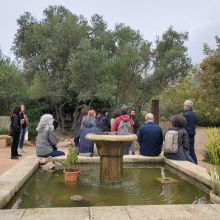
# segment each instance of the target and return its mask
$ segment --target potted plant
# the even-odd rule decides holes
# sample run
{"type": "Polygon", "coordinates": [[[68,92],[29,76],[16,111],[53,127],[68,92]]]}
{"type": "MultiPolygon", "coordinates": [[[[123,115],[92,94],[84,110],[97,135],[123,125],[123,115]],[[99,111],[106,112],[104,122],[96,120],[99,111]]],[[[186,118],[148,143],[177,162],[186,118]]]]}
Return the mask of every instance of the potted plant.
{"type": "Polygon", "coordinates": [[[207,131],[208,139],[207,148],[207,152],[209,160],[209,161],[212,165],[212,170],[211,168],[208,172],[211,177],[212,181],[212,189],[210,192],[210,200],[214,203],[220,203],[220,137],[219,137],[217,128],[208,128],[207,131]]]}
{"type": "Polygon", "coordinates": [[[79,178],[80,174],[80,170],[76,168],[76,164],[78,160],[77,150],[76,149],[73,145],[69,145],[68,149],[68,153],[66,158],[63,162],[64,168],[64,178],[66,183],[75,183],[79,178]]]}

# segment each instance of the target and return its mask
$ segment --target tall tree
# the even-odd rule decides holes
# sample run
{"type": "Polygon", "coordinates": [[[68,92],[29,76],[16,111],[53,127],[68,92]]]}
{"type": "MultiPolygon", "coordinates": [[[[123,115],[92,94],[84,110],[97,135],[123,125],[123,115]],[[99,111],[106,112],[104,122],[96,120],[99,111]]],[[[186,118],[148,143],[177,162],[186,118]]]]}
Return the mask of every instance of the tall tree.
{"type": "Polygon", "coordinates": [[[83,38],[87,37],[88,28],[87,23],[83,17],[78,17],[62,6],[50,6],[43,12],[44,18],[40,21],[38,21],[32,17],[30,13],[27,12],[18,19],[19,28],[15,37],[13,49],[17,57],[20,58],[24,65],[24,68],[27,74],[28,79],[32,79],[31,93],[33,97],[38,98],[43,97],[48,99],[55,106],[57,119],[60,121],[61,129],[64,129],[64,123],[63,108],[65,104],[69,102],[70,94],[69,90],[70,74],[67,65],[70,53],[76,49],[83,38]]]}
{"type": "Polygon", "coordinates": [[[114,31],[114,36],[115,50],[111,58],[112,69],[111,67],[110,69],[112,77],[112,87],[114,90],[115,103],[117,107],[122,104],[128,104],[130,99],[135,95],[133,92],[136,88],[138,80],[141,76],[145,73],[149,66],[150,56],[150,43],[143,39],[143,38],[139,32],[133,30],[129,27],[122,24],[117,24],[114,31]]]}
{"type": "Polygon", "coordinates": [[[162,35],[161,39],[158,37],[155,43],[156,43],[155,49],[152,51],[151,68],[147,73],[145,78],[144,78],[140,87],[140,91],[142,94],[147,93],[144,95],[140,96],[136,103],[140,107],[148,101],[153,97],[160,94],[167,86],[174,84],[177,82],[189,72],[191,67],[191,61],[187,54],[187,49],[184,44],[188,37],[188,33],[179,33],[171,27],[162,35]]]}
{"type": "Polygon", "coordinates": [[[12,105],[16,103],[21,104],[18,102],[22,102],[25,97],[26,99],[26,85],[25,81],[24,76],[21,71],[15,64],[11,62],[9,58],[5,57],[0,50],[0,100],[1,106],[0,111],[0,115],[9,115],[12,105]]]}

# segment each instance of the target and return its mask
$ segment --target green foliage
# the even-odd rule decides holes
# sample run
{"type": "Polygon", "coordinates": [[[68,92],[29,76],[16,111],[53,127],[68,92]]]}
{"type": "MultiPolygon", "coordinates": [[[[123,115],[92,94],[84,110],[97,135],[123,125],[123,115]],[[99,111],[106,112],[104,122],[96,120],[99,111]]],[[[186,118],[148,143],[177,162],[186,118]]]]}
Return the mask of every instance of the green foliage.
{"type": "MultiPolygon", "coordinates": [[[[19,28],[14,41],[13,49],[17,57],[23,61],[27,76],[30,81],[30,94],[32,98],[47,98],[56,110],[57,117],[62,123],[63,113],[62,109],[65,104],[69,102],[70,97],[72,93],[69,89],[70,77],[70,73],[67,67],[70,52],[76,49],[82,39],[86,37],[88,29],[87,24],[83,18],[84,17],[78,17],[62,6],[50,6],[44,10],[44,18],[40,21],[38,21],[31,16],[30,13],[26,13],[19,18],[18,21],[19,28]]],[[[62,128],[65,125],[61,124],[62,128]]]]}
{"type": "Polygon", "coordinates": [[[110,86],[109,88],[108,80],[106,72],[106,63],[107,55],[105,51],[102,51],[92,48],[88,40],[84,40],[79,46],[78,51],[72,54],[70,58],[69,64],[69,68],[72,74],[71,76],[72,82],[72,88],[77,92],[78,96],[78,102],[83,101],[95,99],[106,99],[112,95],[110,86]]]}
{"type": "Polygon", "coordinates": [[[130,27],[123,24],[117,24],[113,30],[109,30],[107,24],[100,15],[95,14],[91,19],[91,25],[81,16],[78,17],[62,6],[50,6],[43,11],[43,19],[38,21],[28,12],[24,13],[18,20],[18,30],[15,37],[13,50],[18,59],[22,61],[26,79],[28,83],[28,97],[36,100],[45,99],[56,113],[56,117],[59,121],[62,129],[66,109],[75,109],[75,116],[80,105],[87,104],[91,105],[95,99],[103,102],[110,100],[111,105],[114,109],[124,104],[136,110],[140,111],[143,105],[153,97],[161,93],[166,86],[178,81],[187,73],[190,65],[190,60],[187,56],[187,48],[183,45],[188,38],[188,34],[175,32],[171,26],[161,37],[156,40],[155,48],[151,48],[151,43],[144,39],[139,31],[135,31],[130,27]]]}
{"type": "Polygon", "coordinates": [[[209,174],[211,177],[213,181],[213,185],[212,186],[213,190],[216,195],[220,195],[220,136],[219,136],[217,128],[208,128],[207,131],[208,138],[208,142],[206,146],[207,154],[208,152],[209,162],[213,165],[213,169],[211,170],[209,170],[209,174]]]}
{"type": "Polygon", "coordinates": [[[5,128],[0,128],[0,135],[8,135],[9,134],[9,130],[5,128]]]}
{"type": "Polygon", "coordinates": [[[201,113],[204,112],[202,116],[207,120],[210,125],[212,125],[219,126],[220,124],[220,74],[220,43],[219,45],[220,40],[217,36],[216,39],[217,49],[212,51],[207,54],[207,58],[204,59],[200,67],[202,68],[198,70],[198,80],[200,81],[201,85],[201,90],[199,97],[201,102],[203,102],[203,105],[201,109],[201,113]]]}
{"type": "Polygon", "coordinates": [[[78,161],[78,157],[76,148],[72,145],[70,144],[68,147],[68,153],[66,158],[63,162],[65,171],[70,172],[76,170],[76,164],[78,161]]]}
{"type": "Polygon", "coordinates": [[[32,121],[29,126],[28,129],[28,136],[29,140],[34,141],[35,141],[37,136],[37,132],[36,129],[39,121],[32,121]]]}
{"type": "Polygon", "coordinates": [[[160,113],[162,117],[168,118],[181,112],[183,112],[183,104],[185,100],[189,99],[193,100],[194,104],[194,110],[197,114],[197,106],[198,108],[197,100],[195,100],[195,98],[199,92],[199,88],[198,83],[195,79],[194,75],[189,75],[181,80],[180,82],[174,85],[167,87],[164,91],[159,97],[160,101],[160,113]]]}
{"type": "Polygon", "coordinates": [[[26,96],[26,86],[24,75],[15,64],[11,62],[9,58],[3,56],[0,50],[0,103],[1,101],[0,115],[9,115],[11,112],[12,107],[16,104],[20,104],[21,100],[22,100],[27,97],[26,96]]]}
{"type": "Polygon", "coordinates": [[[30,123],[35,122],[39,122],[41,116],[46,113],[50,113],[54,112],[54,110],[52,106],[50,104],[46,99],[29,99],[24,102],[25,108],[27,110],[25,110],[28,117],[30,123]]]}
{"type": "Polygon", "coordinates": [[[186,76],[189,71],[191,66],[191,61],[189,57],[188,59],[187,53],[187,49],[184,45],[185,41],[189,38],[187,33],[179,33],[174,30],[171,26],[162,36],[161,38],[157,37],[155,49],[152,52],[152,67],[146,76],[142,81],[140,88],[140,94],[138,98],[139,100],[135,103],[140,106],[144,104],[155,96],[159,95],[169,86],[175,85],[177,83],[185,76],[186,76]]]}

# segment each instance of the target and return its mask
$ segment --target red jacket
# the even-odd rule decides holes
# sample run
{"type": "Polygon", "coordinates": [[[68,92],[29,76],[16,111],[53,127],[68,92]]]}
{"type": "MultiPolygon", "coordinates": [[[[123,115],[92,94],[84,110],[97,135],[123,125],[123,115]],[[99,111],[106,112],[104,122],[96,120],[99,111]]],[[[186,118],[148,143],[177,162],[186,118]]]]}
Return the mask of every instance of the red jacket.
{"type": "Polygon", "coordinates": [[[131,120],[129,115],[122,115],[118,117],[114,120],[113,126],[112,124],[111,130],[112,132],[117,131],[118,131],[118,127],[120,123],[121,120],[126,121],[124,122],[130,121],[131,126],[131,130],[133,134],[133,127],[134,123],[133,120],[131,120]]]}

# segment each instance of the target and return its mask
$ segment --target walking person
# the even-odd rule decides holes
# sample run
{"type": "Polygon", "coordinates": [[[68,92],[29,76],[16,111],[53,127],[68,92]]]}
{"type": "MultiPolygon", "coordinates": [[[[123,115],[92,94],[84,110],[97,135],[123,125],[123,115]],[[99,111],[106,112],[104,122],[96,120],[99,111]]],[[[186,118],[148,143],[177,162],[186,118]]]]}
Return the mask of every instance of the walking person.
{"type": "Polygon", "coordinates": [[[196,116],[194,112],[193,111],[193,104],[192,100],[186,100],[184,103],[184,109],[183,116],[186,120],[186,130],[188,134],[189,138],[190,150],[190,155],[196,164],[197,164],[197,158],[195,152],[195,147],[194,147],[196,131],[195,129],[196,123],[196,116]]]}
{"type": "Polygon", "coordinates": [[[19,140],[21,129],[20,112],[20,107],[18,106],[16,106],[13,111],[12,115],[11,116],[11,129],[10,134],[12,137],[13,138],[11,146],[11,159],[19,159],[22,155],[18,153],[18,146],[19,140]]]}
{"type": "Polygon", "coordinates": [[[21,128],[21,131],[19,141],[19,145],[18,143],[19,149],[19,153],[22,154],[23,152],[24,141],[26,132],[27,132],[27,129],[29,125],[29,122],[27,117],[25,113],[25,106],[22,104],[20,107],[21,111],[20,112],[21,128]]]}

